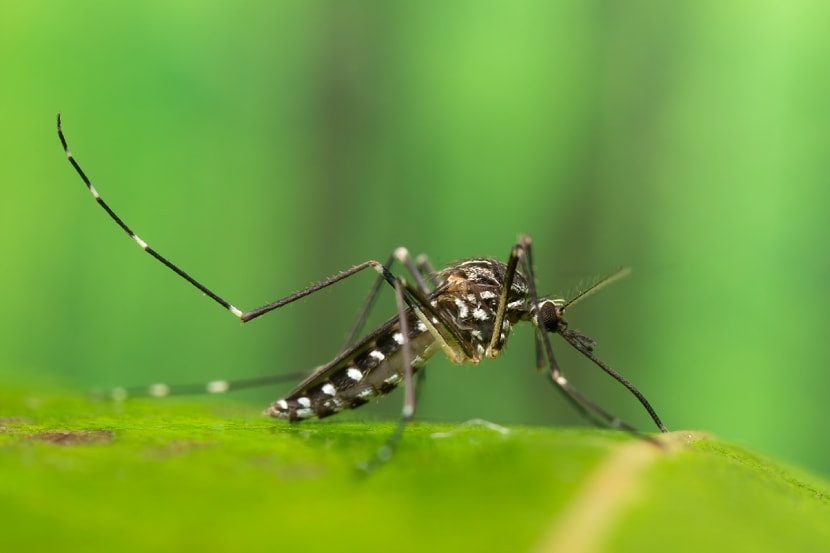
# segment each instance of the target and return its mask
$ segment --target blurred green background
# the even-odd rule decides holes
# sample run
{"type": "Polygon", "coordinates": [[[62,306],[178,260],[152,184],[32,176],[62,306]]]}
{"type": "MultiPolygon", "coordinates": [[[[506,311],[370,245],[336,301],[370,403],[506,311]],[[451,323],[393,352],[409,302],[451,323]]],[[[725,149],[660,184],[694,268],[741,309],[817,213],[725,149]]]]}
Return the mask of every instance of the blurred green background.
{"type": "MultiPolygon", "coordinates": [[[[568,320],[598,341],[597,354],[641,388],[671,429],[702,429],[828,475],[828,277],[830,99],[830,4],[823,2],[347,2],[165,1],[117,4],[102,1],[5,3],[0,7],[2,192],[0,203],[2,380],[84,388],[255,376],[308,369],[336,354],[373,279],[369,273],[245,326],[140,251],[101,211],[65,159],[55,132],[55,113],[60,109],[71,148],[105,199],[147,242],[240,308],[249,310],[369,258],[383,259],[398,245],[427,254],[439,266],[464,257],[487,255],[505,259],[520,232],[533,235],[540,291],[561,295],[624,264],[634,274],[572,309],[568,320]]],[[[441,357],[433,360],[418,414],[425,419],[460,421],[479,416],[501,423],[560,425],[584,424],[534,368],[532,331],[518,326],[501,360],[457,368],[441,357]]],[[[645,430],[652,425],[634,398],[555,339],[560,362],[570,379],[588,395],[645,430]]],[[[399,394],[344,417],[394,416],[402,400],[399,394]]],[[[241,394],[256,412],[288,389],[288,385],[241,394]]],[[[388,291],[376,312],[375,322],[394,312],[388,291]]]]}

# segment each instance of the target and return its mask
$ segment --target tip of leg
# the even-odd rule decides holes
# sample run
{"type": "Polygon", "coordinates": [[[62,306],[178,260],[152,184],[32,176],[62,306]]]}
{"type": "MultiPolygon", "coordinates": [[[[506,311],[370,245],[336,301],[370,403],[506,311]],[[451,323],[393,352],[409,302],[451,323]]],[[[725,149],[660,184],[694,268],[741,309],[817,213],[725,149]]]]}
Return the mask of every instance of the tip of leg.
{"type": "Polygon", "coordinates": [[[363,475],[367,475],[371,474],[391,459],[394,451],[392,447],[388,445],[380,447],[373,458],[360,462],[356,465],[356,469],[363,475]]]}

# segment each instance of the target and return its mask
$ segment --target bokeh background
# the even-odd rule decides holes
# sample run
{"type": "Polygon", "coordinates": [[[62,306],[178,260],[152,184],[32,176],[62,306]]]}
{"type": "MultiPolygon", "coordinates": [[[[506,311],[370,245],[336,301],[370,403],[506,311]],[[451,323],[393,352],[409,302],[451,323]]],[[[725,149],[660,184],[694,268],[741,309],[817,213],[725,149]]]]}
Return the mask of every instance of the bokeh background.
{"type": "MultiPolygon", "coordinates": [[[[2,378],[8,385],[59,386],[80,392],[91,386],[196,381],[292,372],[320,365],[336,354],[374,277],[368,273],[245,326],[141,252],[101,211],[67,162],[55,134],[55,113],[60,109],[71,148],[103,196],[147,242],[244,310],[262,305],[368,258],[384,259],[397,245],[428,254],[437,266],[472,255],[505,258],[520,232],[532,234],[541,291],[564,295],[621,265],[633,267],[632,275],[573,308],[569,321],[598,341],[597,354],[641,388],[671,429],[702,429],[830,476],[828,378],[830,142],[830,4],[818,1],[650,2],[491,2],[219,1],[199,3],[166,0],[117,4],[101,1],[4,3],[0,11],[0,260],[2,378]]],[[[455,421],[481,417],[506,424],[584,424],[534,368],[532,332],[519,326],[501,360],[457,368],[441,357],[432,361],[419,412],[422,418],[455,421]]],[[[585,393],[643,429],[651,422],[631,396],[557,340],[558,359],[568,375],[585,393]]],[[[402,401],[398,394],[344,417],[393,417],[402,401]]],[[[238,395],[256,412],[291,386],[238,395]]],[[[393,313],[392,294],[386,293],[373,322],[393,313]]]]}

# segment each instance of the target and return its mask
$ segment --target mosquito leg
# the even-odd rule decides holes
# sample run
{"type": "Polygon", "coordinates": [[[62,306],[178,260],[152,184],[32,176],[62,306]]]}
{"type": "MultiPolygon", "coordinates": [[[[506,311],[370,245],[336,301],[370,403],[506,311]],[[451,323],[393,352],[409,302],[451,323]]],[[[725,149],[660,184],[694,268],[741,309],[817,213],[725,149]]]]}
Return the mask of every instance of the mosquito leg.
{"type": "Polygon", "coordinates": [[[147,397],[157,398],[175,395],[189,395],[218,394],[250,388],[296,380],[308,376],[309,371],[297,372],[234,380],[216,380],[194,384],[172,384],[158,383],[144,386],[126,387],[116,387],[105,391],[93,390],[88,393],[91,400],[108,400],[121,401],[134,398],[147,397]]]}
{"type": "Polygon", "coordinates": [[[546,363],[545,355],[541,341],[538,333],[534,333],[534,340],[536,360],[536,368],[540,370],[545,368],[546,363]]]}
{"type": "MultiPolygon", "coordinates": [[[[378,450],[373,458],[361,464],[359,468],[367,472],[372,472],[391,458],[407,424],[413,419],[416,409],[416,401],[417,391],[414,382],[414,372],[412,364],[412,355],[410,341],[406,337],[402,346],[402,360],[404,371],[405,398],[400,418],[393,433],[387,439],[385,444],[378,450]]],[[[401,334],[405,337],[409,336],[406,305],[404,299],[404,285],[400,279],[395,281],[395,293],[401,334]]],[[[422,380],[419,372],[418,379],[419,386],[422,380]]]]}
{"type": "MultiPolygon", "coordinates": [[[[379,275],[375,280],[366,298],[363,303],[356,319],[349,332],[346,340],[340,350],[343,351],[353,344],[363,326],[376,299],[379,294],[381,286],[385,280],[383,275],[379,275]]],[[[390,255],[386,262],[385,266],[390,270],[395,258],[394,255],[390,255]]]]}
{"type": "Polygon", "coordinates": [[[397,280],[395,289],[396,295],[396,301],[399,318],[400,331],[405,338],[402,350],[402,357],[404,372],[405,394],[405,401],[401,416],[401,424],[405,423],[412,419],[415,413],[416,404],[415,391],[413,384],[413,374],[411,345],[409,339],[409,331],[406,311],[404,302],[403,287],[401,280],[397,280]]]}
{"type": "Polygon", "coordinates": [[[151,248],[136,234],[130,228],[109,206],[101,197],[70,151],[62,130],[60,113],[57,113],[57,132],[67,158],[87,187],[97,202],[107,213],[112,220],[117,224],[146,252],[226,309],[241,319],[244,313],[229,303],[197,281],[188,274],[151,248]]]}
{"type": "Polygon", "coordinates": [[[493,360],[498,356],[504,344],[502,328],[504,323],[506,310],[508,299],[516,274],[519,261],[527,254],[529,255],[530,236],[523,235],[517,244],[512,248],[505,273],[504,280],[494,323],[492,337],[486,351],[486,355],[493,360]]]}
{"type": "MultiPolygon", "coordinates": [[[[357,465],[358,470],[370,474],[392,458],[407,425],[413,418],[414,414],[407,416],[405,415],[406,406],[397,423],[393,432],[387,439],[383,446],[380,447],[372,458],[362,462],[357,465]]],[[[415,398],[417,397],[424,380],[425,369],[421,369],[414,377],[415,398]]]]}
{"type": "Polygon", "coordinates": [[[369,267],[374,268],[388,283],[394,284],[395,278],[384,265],[374,260],[369,260],[339,273],[327,279],[306,288],[279,300],[258,308],[241,314],[240,318],[242,322],[246,322],[258,317],[327,287],[353,275],[369,267]]]}
{"type": "Polygon", "coordinates": [[[565,396],[584,416],[599,426],[604,425],[629,432],[639,438],[652,443],[664,449],[665,445],[653,437],[642,432],[619,418],[612,415],[581,394],[577,389],[573,387],[561,373],[557,367],[549,372],[552,381],[556,386],[565,396]]]}
{"type": "Polygon", "coordinates": [[[554,384],[563,392],[582,414],[591,420],[596,424],[608,426],[639,434],[637,429],[618,418],[612,415],[588,399],[577,390],[561,373],[557,366],[549,371],[549,375],[554,384]]]}
{"type": "Polygon", "coordinates": [[[376,261],[370,260],[351,268],[325,280],[267,305],[250,311],[244,312],[231,304],[196,280],[183,270],[153,249],[132,230],[110,207],[99,194],[71,152],[62,130],[61,117],[59,112],[57,118],[57,130],[60,141],[67,158],[99,205],[106,211],[109,216],[124,232],[146,252],[196,288],[244,322],[251,320],[263,314],[283,306],[329,286],[369,267],[373,268],[390,284],[394,283],[395,278],[383,265],[376,261]]]}
{"type": "Polygon", "coordinates": [[[423,276],[429,279],[430,283],[435,287],[439,286],[442,282],[437,275],[435,270],[425,255],[421,254],[416,259],[416,266],[423,276]]]}
{"type": "Polygon", "coordinates": [[[398,247],[393,254],[393,256],[404,265],[409,273],[413,278],[419,291],[425,296],[430,294],[431,290],[422,277],[422,272],[416,262],[414,262],[410,253],[405,247],[398,247]]]}
{"type": "Polygon", "coordinates": [[[576,349],[581,353],[587,357],[631,392],[640,402],[649,414],[660,431],[664,433],[668,431],[653,408],[641,392],[626,379],[594,355],[593,353],[585,344],[583,336],[576,332],[571,330],[567,330],[559,334],[576,349]]]}
{"type": "MultiPolygon", "coordinates": [[[[340,351],[347,349],[355,340],[358,336],[380,291],[381,286],[385,280],[384,275],[379,275],[372,287],[363,304],[357,318],[350,331],[347,339],[340,351]]],[[[390,270],[394,261],[397,260],[402,263],[413,277],[423,295],[429,295],[430,291],[423,279],[418,268],[412,261],[409,251],[403,247],[399,247],[388,257],[385,267],[390,270]]]]}

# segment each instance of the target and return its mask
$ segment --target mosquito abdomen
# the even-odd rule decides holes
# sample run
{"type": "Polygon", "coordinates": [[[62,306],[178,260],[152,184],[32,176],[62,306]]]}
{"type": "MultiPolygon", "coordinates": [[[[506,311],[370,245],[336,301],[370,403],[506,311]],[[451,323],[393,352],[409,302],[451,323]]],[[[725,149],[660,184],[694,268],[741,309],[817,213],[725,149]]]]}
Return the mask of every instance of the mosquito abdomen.
{"type": "MultiPolygon", "coordinates": [[[[359,407],[374,398],[389,393],[404,381],[403,353],[402,348],[404,341],[398,325],[395,321],[385,331],[375,335],[370,340],[359,343],[352,349],[353,355],[344,355],[341,362],[329,367],[325,367],[316,375],[265,410],[265,414],[294,422],[314,417],[323,418],[344,410],[359,407]]],[[[411,316],[410,321],[409,341],[413,372],[421,368],[431,356],[441,349],[424,325],[411,316]]]]}

